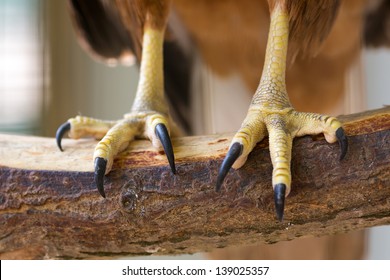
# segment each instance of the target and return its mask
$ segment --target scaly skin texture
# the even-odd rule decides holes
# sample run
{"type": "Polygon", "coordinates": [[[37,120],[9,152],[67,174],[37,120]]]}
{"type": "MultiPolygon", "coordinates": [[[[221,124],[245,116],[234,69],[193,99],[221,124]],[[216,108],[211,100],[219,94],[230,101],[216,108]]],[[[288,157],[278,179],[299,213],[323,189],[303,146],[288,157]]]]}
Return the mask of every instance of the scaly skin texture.
{"type": "Polygon", "coordinates": [[[163,48],[164,32],[165,28],[158,29],[145,25],[143,40],[142,58],[140,70],[140,77],[136,96],[130,113],[126,114],[123,119],[116,122],[105,121],[79,116],[68,120],[71,126],[69,135],[73,138],[79,138],[83,136],[93,136],[98,139],[102,139],[95,148],[94,155],[94,159],[101,158],[107,161],[107,165],[105,170],[105,174],[109,173],[112,167],[113,160],[115,156],[126,148],[130,142],[136,137],[150,139],[155,148],[162,151],[162,146],[160,140],[154,131],[157,124],[164,124],[167,129],[173,126],[168,114],[168,105],[164,98],[163,67],[163,48]]]}
{"type": "Polygon", "coordinates": [[[136,96],[132,108],[132,112],[147,111],[152,109],[164,114],[168,114],[168,107],[164,97],[163,66],[163,52],[164,30],[158,30],[146,26],[144,33],[143,40],[142,61],[141,59],[140,76],[136,96]]]}
{"type": "Polygon", "coordinates": [[[337,139],[335,135],[336,130],[341,127],[341,123],[335,118],[311,113],[303,113],[295,111],[291,105],[286,91],[285,78],[288,43],[289,24],[288,15],[285,8],[281,3],[275,8],[272,13],[264,67],[262,76],[257,90],[253,98],[246,117],[241,127],[233,139],[231,146],[235,143],[240,143],[243,147],[242,152],[233,165],[233,168],[239,168],[244,165],[248,155],[257,143],[262,140],[265,136],[269,135],[270,151],[271,158],[273,165],[273,171],[272,182],[274,189],[277,184],[284,184],[286,187],[285,195],[287,196],[291,189],[291,173],[290,168],[292,141],[294,137],[309,134],[315,134],[324,133],[326,140],[330,143],[334,143],[337,139]]]}

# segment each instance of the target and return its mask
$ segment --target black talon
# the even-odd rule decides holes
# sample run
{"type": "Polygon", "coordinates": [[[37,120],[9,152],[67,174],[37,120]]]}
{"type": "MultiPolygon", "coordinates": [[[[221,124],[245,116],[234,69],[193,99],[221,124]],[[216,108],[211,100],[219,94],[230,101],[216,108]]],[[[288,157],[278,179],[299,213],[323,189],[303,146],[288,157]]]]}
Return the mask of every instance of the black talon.
{"type": "Polygon", "coordinates": [[[341,127],[336,130],[336,136],[338,140],[341,151],[340,158],[341,161],[345,156],[347,152],[348,148],[348,140],[342,127],[341,127]]]}
{"type": "Polygon", "coordinates": [[[242,153],[243,149],[243,145],[237,142],[235,142],[231,147],[228,152],[222,163],[218,174],[216,187],[216,191],[220,191],[220,189],[224,180],[224,179],[232,166],[236,160],[242,153]]]}
{"type": "Polygon", "coordinates": [[[160,123],[161,124],[157,124],[155,128],[155,132],[157,136],[160,140],[163,147],[173,174],[176,174],[174,155],[172,144],[166,127],[164,124],[160,123]]]}
{"type": "Polygon", "coordinates": [[[284,210],[285,201],[286,185],[282,183],[281,183],[274,185],[274,197],[276,213],[277,217],[280,222],[283,220],[284,210]]]}
{"type": "Polygon", "coordinates": [[[98,156],[95,160],[94,164],[95,168],[94,177],[97,188],[102,197],[105,198],[104,185],[104,177],[106,169],[107,162],[108,161],[103,158],[99,157],[98,156]]]}
{"type": "Polygon", "coordinates": [[[56,140],[58,148],[62,151],[63,151],[61,144],[62,139],[65,133],[71,130],[71,124],[68,122],[67,122],[63,124],[57,129],[56,136],[56,140]]]}

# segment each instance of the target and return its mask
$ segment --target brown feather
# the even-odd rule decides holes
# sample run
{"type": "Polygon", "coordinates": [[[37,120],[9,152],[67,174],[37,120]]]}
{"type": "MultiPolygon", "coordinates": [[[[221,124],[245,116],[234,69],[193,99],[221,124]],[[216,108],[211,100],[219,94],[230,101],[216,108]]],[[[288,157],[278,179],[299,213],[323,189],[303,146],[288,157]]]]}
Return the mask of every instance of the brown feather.
{"type": "Polygon", "coordinates": [[[137,58],[141,59],[142,39],[143,33],[145,25],[155,29],[164,29],[166,25],[170,8],[171,0],[116,0],[114,2],[116,6],[119,11],[121,18],[129,34],[132,34],[134,41],[135,49],[137,58]]]}
{"type": "Polygon", "coordinates": [[[126,30],[119,16],[118,11],[115,6],[107,4],[107,1],[96,1],[68,0],[68,4],[72,22],[81,46],[94,57],[100,60],[106,61],[109,60],[121,60],[123,57],[128,56],[132,53],[133,45],[133,41],[130,34],[126,30]]]}
{"type": "Polygon", "coordinates": [[[290,56],[295,57],[298,52],[309,56],[317,53],[319,48],[329,33],[336,17],[340,3],[339,0],[293,1],[295,0],[268,0],[269,8],[271,14],[277,4],[285,7],[289,15],[289,48],[290,56]]]}
{"type": "Polygon", "coordinates": [[[328,0],[306,1],[299,1],[289,0],[286,4],[289,15],[290,41],[290,48],[289,46],[290,55],[296,56],[298,52],[308,56],[316,55],[318,52],[320,47],[329,34],[337,14],[340,4],[340,0],[328,0]]]}
{"type": "Polygon", "coordinates": [[[385,46],[390,47],[390,0],[377,0],[372,2],[367,11],[364,29],[364,40],[366,45],[370,47],[378,47],[385,46]]]}

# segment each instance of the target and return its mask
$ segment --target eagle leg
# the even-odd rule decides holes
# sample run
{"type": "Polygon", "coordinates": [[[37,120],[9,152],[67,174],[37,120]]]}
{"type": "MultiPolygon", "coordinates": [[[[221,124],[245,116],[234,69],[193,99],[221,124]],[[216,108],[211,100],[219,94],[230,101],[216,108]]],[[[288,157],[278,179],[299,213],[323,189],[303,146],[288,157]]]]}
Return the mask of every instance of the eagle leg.
{"type": "Polygon", "coordinates": [[[153,146],[159,150],[164,150],[173,173],[176,173],[172,144],[170,138],[170,131],[176,129],[169,115],[167,103],[164,96],[163,71],[163,46],[165,26],[156,27],[156,24],[148,24],[148,19],[154,18],[147,15],[143,33],[142,56],[140,70],[140,77],[136,95],[131,111],[125,115],[123,119],[115,122],[103,121],[85,117],[77,117],[69,120],[59,128],[56,135],[58,147],[62,150],[61,141],[64,134],[69,130],[69,136],[76,139],[85,136],[93,136],[101,140],[96,146],[93,157],[95,166],[95,183],[100,194],[105,198],[104,183],[104,176],[110,172],[115,156],[126,148],[135,137],[150,139],[153,146]]]}
{"type": "Polygon", "coordinates": [[[285,5],[282,0],[274,8],[271,13],[271,20],[264,67],[262,76],[257,90],[250,105],[247,115],[240,128],[233,138],[228,152],[221,166],[217,180],[217,191],[221,188],[225,177],[231,167],[237,169],[244,165],[249,154],[257,143],[268,135],[271,159],[273,166],[272,183],[274,191],[274,196],[277,219],[283,221],[285,198],[291,191],[291,172],[290,167],[292,143],[294,137],[324,133],[326,140],[331,143],[339,141],[341,149],[341,158],[343,158],[347,150],[347,139],[340,123],[336,118],[312,113],[304,113],[295,111],[291,105],[286,91],[285,76],[289,27],[289,16],[285,5]]]}

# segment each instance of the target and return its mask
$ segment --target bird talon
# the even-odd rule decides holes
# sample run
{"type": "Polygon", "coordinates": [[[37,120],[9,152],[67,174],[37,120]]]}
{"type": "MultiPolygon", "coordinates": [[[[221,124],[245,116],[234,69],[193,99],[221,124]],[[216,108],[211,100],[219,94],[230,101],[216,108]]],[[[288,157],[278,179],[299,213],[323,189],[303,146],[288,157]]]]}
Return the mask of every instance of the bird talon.
{"type": "Polygon", "coordinates": [[[340,149],[341,149],[340,160],[342,160],[345,156],[347,152],[348,148],[348,140],[342,127],[341,127],[337,129],[335,134],[336,134],[337,139],[339,143],[340,149]]]}
{"type": "Polygon", "coordinates": [[[63,151],[61,144],[62,139],[65,133],[70,131],[71,127],[71,126],[70,122],[65,122],[57,129],[56,136],[56,140],[58,148],[62,151],[63,151]]]}
{"type": "Polygon", "coordinates": [[[94,177],[96,185],[97,188],[102,197],[105,198],[104,183],[104,177],[106,169],[107,164],[107,160],[103,158],[99,157],[97,157],[94,162],[95,168],[94,177]]]}
{"type": "Polygon", "coordinates": [[[155,133],[159,139],[162,145],[166,155],[173,174],[176,174],[175,162],[173,149],[170,137],[167,129],[165,125],[161,123],[160,123],[156,125],[155,129],[155,133]]]}
{"type": "Polygon", "coordinates": [[[276,213],[277,217],[280,222],[283,220],[284,213],[285,197],[286,189],[286,185],[282,183],[281,183],[274,185],[274,197],[276,213]]]}
{"type": "Polygon", "coordinates": [[[222,163],[218,173],[216,188],[217,193],[219,191],[226,176],[232,166],[237,159],[242,153],[243,149],[243,145],[237,142],[236,142],[234,143],[233,143],[228,152],[222,163]]]}

